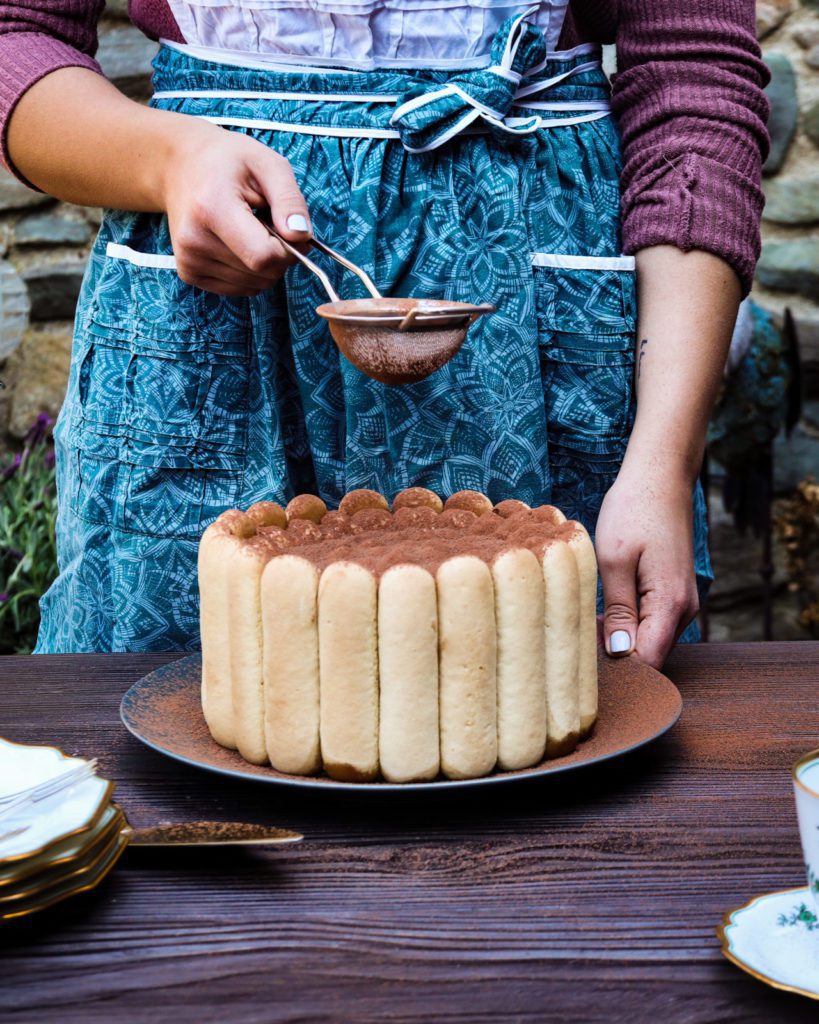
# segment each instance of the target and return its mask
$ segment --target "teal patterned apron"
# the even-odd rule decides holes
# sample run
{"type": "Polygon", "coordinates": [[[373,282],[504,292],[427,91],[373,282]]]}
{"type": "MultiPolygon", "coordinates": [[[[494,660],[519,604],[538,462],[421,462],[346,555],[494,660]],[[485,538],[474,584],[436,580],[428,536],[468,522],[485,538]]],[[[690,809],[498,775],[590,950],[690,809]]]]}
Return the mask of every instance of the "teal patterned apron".
{"type": "MultiPolygon", "coordinates": [[[[205,118],[259,140],[288,158],[307,199],[316,235],[366,268],[384,294],[494,301],[499,312],[476,323],[457,357],[422,383],[391,388],[366,378],[340,355],[314,308],[325,299],[318,281],[300,265],[290,268],[283,283],[251,299],[227,299],[184,284],[176,273],[166,217],[108,210],[88,265],[78,309],[68,393],[57,426],[60,575],[43,599],[38,652],[192,650],[198,646],[197,542],[202,530],[223,510],[265,499],[286,503],[296,492],[318,492],[332,508],[349,488],[374,487],[388,495],[415,484],[447,494],[466,487],[486,492],[494,502],[514,496],[532,504],[554,503],[593,531],[601,503],[621,464],[633,416],[635,292],[633,259],[620,256],[618,143],[598,54],[589,46],[547,57],[538,32],[510,18],[494,41],[493,68],[453,72],[419,70],[352,72],[250,68],[205,61],[166,45],[155,60],[155,106],[205,118]]],[[[702,497],[696,494],[697,573],[703,586],[710,577],[702,497]]],[[[316,255],[344,298],[363,295],[359,280],[316,255]]]]}

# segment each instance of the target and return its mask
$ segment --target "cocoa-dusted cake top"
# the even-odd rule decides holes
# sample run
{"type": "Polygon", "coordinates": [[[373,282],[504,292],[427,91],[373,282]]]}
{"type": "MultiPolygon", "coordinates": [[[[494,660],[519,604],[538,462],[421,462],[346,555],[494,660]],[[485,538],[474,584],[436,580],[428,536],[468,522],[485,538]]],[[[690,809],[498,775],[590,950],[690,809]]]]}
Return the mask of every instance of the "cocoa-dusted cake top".
{"type": "Polygon", "coordinates": [[[305,558],[321,570],[333,562],[353,561],[378,576],[394,565],[417,564],[434,573],[442,562],[459,555],[474,555],[489,563],[508,550],[526,547],[539,556],[555,540],[568,541],[580,527],[550,505],[531,508],[523,502],[508,500],[495,505],[484,495],[475,491],[460,491],[444,501],[435,493],[423,488],[411,488],[398,493],[391,508],[383,495],[371,490],[356,490],[345,495],[337,511],[328,511],[323,501],[314,495],[298,495],[284,509],[272,502],[258,502],[244,513],[235,509],[222,514],[216,524],[239,538],[264,559],[290,553],[305,558]]]}

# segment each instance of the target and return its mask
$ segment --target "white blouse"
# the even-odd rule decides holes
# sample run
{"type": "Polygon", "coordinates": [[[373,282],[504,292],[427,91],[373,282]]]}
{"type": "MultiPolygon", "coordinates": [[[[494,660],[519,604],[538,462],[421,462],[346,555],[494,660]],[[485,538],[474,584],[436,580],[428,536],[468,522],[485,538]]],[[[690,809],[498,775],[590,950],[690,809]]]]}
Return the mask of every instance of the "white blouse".
{"type": "Polygon", "coordinates": [[[542,27],[549,51],[555,50],[569,0],[535,0],[529,3],[504,0],[292,0],[169,0],[170,8],[191,51],[205,57],[243,63],[285,63],[340,66],[366,70],[376,67],[478,67],[487,64],[494,35],[505,20],[531,9],[529,21],[542,27]]]}

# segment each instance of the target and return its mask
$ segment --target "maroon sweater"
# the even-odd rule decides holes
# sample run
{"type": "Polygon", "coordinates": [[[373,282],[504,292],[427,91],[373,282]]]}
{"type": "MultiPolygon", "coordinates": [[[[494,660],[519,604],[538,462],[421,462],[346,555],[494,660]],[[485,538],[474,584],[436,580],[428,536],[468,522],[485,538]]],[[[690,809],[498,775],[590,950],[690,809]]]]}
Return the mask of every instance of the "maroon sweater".
{"type": "MultiPolygon", "coordinates": [[[[762,161],[767,152],[767,102],[762,90],[768,79],[755,36],[755,0],[573,0],[561,41],[562,48],[583,41],[617,42],[618,72],[613,81],[613,108],[622,137],[625,164],[622,179],[623,248],[627,254],[655,244],[671,244],[683,250],[702,249],[717,254],[733,266],[748,291],[759,252],[759,220],[763,202],[760,183],[762,161]]],[[[78,66],[100,71],[93,57],[97,44],[96,26],[104,0],[0,0],[0,140],[4,162],[10,166],[6,143],[8,119],[22,93],[46,74],[61,67],[78,66]]],[[[183,41],[165,0],[129,0],[130,19],[149,36],[183,41]]]]}

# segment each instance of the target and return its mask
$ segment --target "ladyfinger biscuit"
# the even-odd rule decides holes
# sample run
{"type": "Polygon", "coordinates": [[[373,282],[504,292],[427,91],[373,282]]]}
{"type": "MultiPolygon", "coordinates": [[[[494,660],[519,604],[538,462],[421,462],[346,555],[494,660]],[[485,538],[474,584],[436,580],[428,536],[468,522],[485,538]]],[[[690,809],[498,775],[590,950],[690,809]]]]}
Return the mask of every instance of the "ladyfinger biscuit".
{"type": "Polygon", "coordinates": [[[444,505],[444,510],[457,509],[463,509],[472,512],[479,516],[493,511],[494,506],[487,496],[479,492],[471,490],[463,490],[455,493],[448,498],[444,505]]]}
{"type": "Polygon", "coordinates": [[[412,487],[400,491],[393,500],[392,509],[393,513],[403,508],[428,507],[439,514],[443,509],[443,503],[441,499],[434,491],[421,487],[412,487]]]}
{"type": "Polygon", "coordinates": [[[350,516],[363,509],[374,508],[389,511],[389,505],[384,495],[376,491],[368,489],[356,489],[345,494],[339,505],[339,510],[342,514],[350,516]]]}
{"type": "Polygon", "coordinates": [[[413,565],[399,565],[388,569],[380,579],[378,593],[379,686],[380,690],[379,753],[381,772],[387,781],[402,782],[433,779],[439,772],[438,639],[436,581],[426,569],[413,565]]]}
{"type": "Polygon", "coordinates": [[[574,555],[565,540],[554,540],[546,548],[543,554],[545,651],[547,708],[547,756],[554,757],[563,755],[574,749],[580,734],[578,666],[579,594],[579,573],[574,555]]]}
{"type": "Polygon", "coordinates": [[[241,536],[250,536],[256,531],[253,522],[237,509],[224,513],[203,532],[198,551],[198,579],[200,598],[200,631],[202,651],[202,686],[201,695],[204,718],[215,741],[231,750],[236,748],[233,712],[230,659],[231,641],[228,629],[229,617],[228,577],[235,549],[242,545],[241,536]]]}
{"type": "Polygon", "coordinates": [[[250,763],[261,764],[268,762],[264,733],[263,660],[260,585],[262,572],[270,556],[270,548],[261,537],[254,537],[239,545],[232,554],[228,583],[229,604],[228,613],[232,694],[236,745],[241,755],[250,763]]]}
{"type": "Polygon", "coordinates": [[[287,515],[284,509],[279,505],[273,502],[267,501],[260,501],[249,507],[246,514],[251,518],[256,526],[266,527],[271,526],[282,528],[286,528],[287,524],[287,515]]]}
{"type": "Polygon", "coordinates": [[[478,777],[489,773],[497,762],[496,631],[492,575],[486,563],[477,557],[467,555],[448,559],[438,568],[436,580],[439,622],[439,667],[441,766],[444,774],[453,779],[478,777]]]}
{"type": "Polygon", "coordinates": [[[288,523],[298,520],[309,520],[317,524],[321,522],[327,510],[326,506],[322,499],[315,495],[309,494],[302,494],[293,498],[288,504],[285,511],[288,523]]]}
{"type": "Polygon", "coordinates": [[[336,561],[323,572],[319,583],[318,597],[320,695],[320,738],[322,762],[329,775],[343,781],[371,781],[378,774],[378,662],[376,608],[377,595],[375,578],[370,571],[354,563],[336,561]]]}
{"type": "Polygon", "coordinates": [[[580,523],[573,523],[575,530],[568,542],[578,565],[580,594],[580,623],[578,641],[579,712],[581,736],[587,736],[592,729],[597,716],[598,697],[597,648],[597,627],[596,618],[598,573],[594,548],[588,533],[580,523]]]}
{"type": "Polygon", "coordinates": [[[507,499],[500,502],[494,506],[494,512],[503,518],[507,518],[521,512],[532,511],[529,505],[516,499],[507,499]]]}
{"type": "Polygon", "coordinates": [[[261,604],[263,647],[264,721],[266,750],[272,767],[290,774],[307,775],[316,773],[321,765],[319,739],[319,657],[317,607],[318,572],[312,563],[296,555],[283,555],[270,559],[261,576],[261,604]]]}
{"type": "Polygon", "coordinates": [[[566,516],[557,506],[545,505],[532,509],[534,519],[558,526],[566,522],[566,516]]]}
{"type": "Polygon", "coordinates": [[[544,616],[544,579],[541,564],[533,552],[527,549],[512,549],[499,556],[492,564],[497,635],[498,764],[502,769],[513,770],[539,763],[543,758],[547,735],[544,616]]]}

